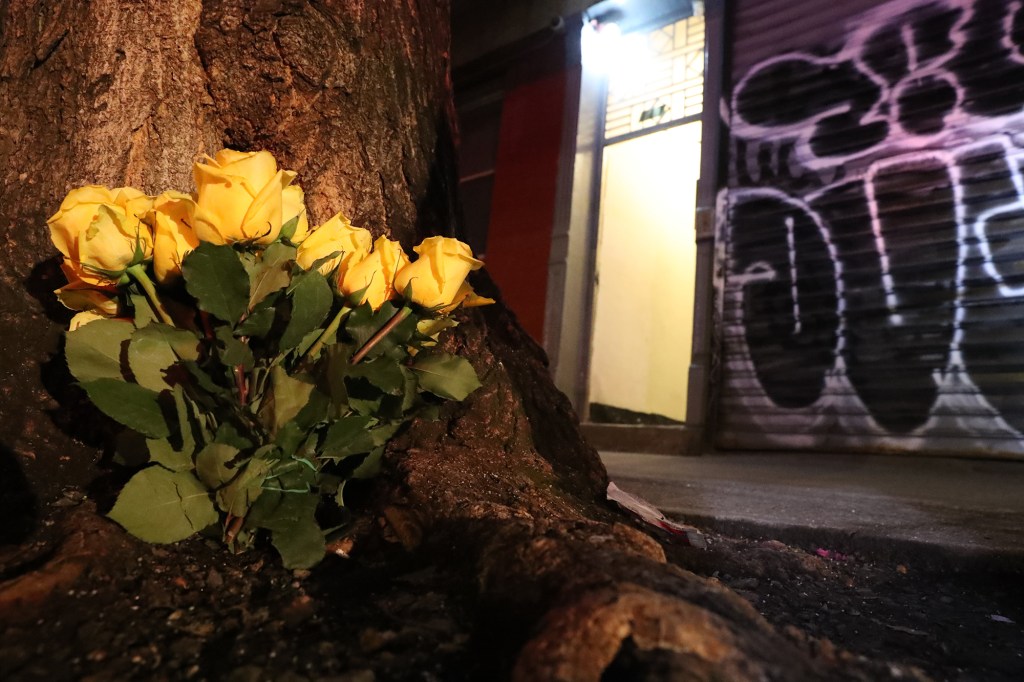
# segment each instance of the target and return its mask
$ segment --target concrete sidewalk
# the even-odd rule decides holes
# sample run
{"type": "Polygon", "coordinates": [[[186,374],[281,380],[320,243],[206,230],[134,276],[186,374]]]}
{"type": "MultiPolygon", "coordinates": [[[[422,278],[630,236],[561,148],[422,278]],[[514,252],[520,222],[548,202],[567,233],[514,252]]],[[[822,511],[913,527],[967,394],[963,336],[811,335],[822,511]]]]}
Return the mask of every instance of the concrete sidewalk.
{"type": "Polygon", "coordinates": [[[765,535],[793,543],[815,542],[845,551],[875,551],[898,557],[923,550],[931,556],[959,561],[995,561],[1015,569],[1024,567],[1024,462],[985,461],[922,457],[774,453],[752,454],[717,454],[693,457],[604,452],[602,456],[612,480],[624,490],[646,499],[672,518],[727,533],[765,535]]]}

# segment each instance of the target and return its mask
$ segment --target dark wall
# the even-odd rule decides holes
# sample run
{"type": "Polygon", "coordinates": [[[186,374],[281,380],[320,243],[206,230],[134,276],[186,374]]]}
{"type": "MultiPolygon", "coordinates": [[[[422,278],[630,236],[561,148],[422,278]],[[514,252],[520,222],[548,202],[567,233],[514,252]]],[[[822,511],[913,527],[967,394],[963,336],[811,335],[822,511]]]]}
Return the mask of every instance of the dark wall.
{"type": "Polygon", "coordinates": [[[488,234],[487,268],[498,284],[505,302],[517,315],[520,322],[535,340],[543,342],[548,271],[553,227],[567,77],[564,71],[519,85],[506,94],[503,110],[488,234]]]}
{"type": "Polygon", "coordinates": [[[722,363],[719,442],[720,446],[917,451],[1021,456],[1024,423],[1024,5],[1008,0],[896,0],[851,17],[845,3],[741,1],[735,17],[732,51],[735,65],[729,103],[729,181],[722,195],[722,363]],[[809,36],[782,22],[751,21],[754,5],[763,15],[771,4],[781,12],[811,16],[818,28],[809,36]],[[768,30],[778,32],[783,51],[770,52],[768,30]]]}
{"type": "Polygon", "coordinates": [[[493,55],[453,72],[462,133],[460,147],[461,194],[466,236],[478,254],[484,254],[488,271],[500,288],[502,299],[516,314],[521,324],[537,342],[543,342],[548,275],[563,134],[573,135],[573,131],[564,131],[566,102],[578,97],[579,41],[580,21],[577,16],[557,30],[546,30],[525,39],[511,50],[497,50],[493,55]]]}

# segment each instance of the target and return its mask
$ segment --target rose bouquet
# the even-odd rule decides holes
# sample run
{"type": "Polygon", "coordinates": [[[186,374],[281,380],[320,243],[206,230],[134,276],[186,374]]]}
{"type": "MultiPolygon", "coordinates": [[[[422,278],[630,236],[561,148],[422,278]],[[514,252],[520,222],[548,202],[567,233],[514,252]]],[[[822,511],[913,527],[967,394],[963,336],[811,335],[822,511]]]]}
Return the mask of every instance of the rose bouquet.
{"type": "Polygon", "coordinates": [[[289,568],[311,566],[323,557],[329,526],[341,518],[348,484],[377,474],[386,442],[413,416],[430,416],[444,399],[461,400],[481,384],[468,361],[438,349],[437,335],[457,323],[448,316],[454,308],[493,302],[475,294],[465,277],[481,265],[465,244],[451,238],[429,237],[414,249],[419,256],[412,261],[397,242],[355,227],[339,213],[311,230],[294,172],[279,170],[271,153],[224,150],[194,166],[196,194],[167,191],[154,198],[132,188],[81,187],[70,192],[48,223],[69,283],[55,292],[63,304],[77,311],[65,340],[68,368],[97,408],[128,429],[120,440],[119,457],[142,467],[126,484],[108,515],[141,540],[170,543],[200,532],[218,534],[233,551],[250,546],[260,534],[267,534],[289,568]]]}

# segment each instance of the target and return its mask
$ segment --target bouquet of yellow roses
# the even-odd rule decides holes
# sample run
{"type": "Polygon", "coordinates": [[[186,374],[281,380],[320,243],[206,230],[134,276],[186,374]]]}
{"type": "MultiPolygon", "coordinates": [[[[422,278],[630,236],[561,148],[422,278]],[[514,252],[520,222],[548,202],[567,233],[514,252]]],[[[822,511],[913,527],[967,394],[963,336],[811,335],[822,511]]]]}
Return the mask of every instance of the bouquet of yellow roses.
{"type": "Polygon", "coordinates": [[[322,558],[326,546],[321,520],[339,517],[329,507],[344,508],[347,483],[377,474],[385,444],[412,416],[429,416],[444,399],[461,400],[481,384],[467,360],[438,350],[437,334],[457,324],[447,316],[454,308],[494,302],[476,295],[465,278],[481,265],[464,243],[435,236],[417,245],[413,262],[398,243],[353,226],[340,213],[310,230],[302,190],[268,152],[223,151],[194,165],[195,195],[169,191],[152,198],[133,188],[84,187],[71,191],[48,223],[69,283],[55,292],[63,304],[77,311],[66,338],[67,365],[94,405],[128,430],[124,457],[145,465],[126,484],[108,515],[134,535],[151,542],[174,542],[201,531],[218,533],[233,550],[250,546],[261,533],[267,534],[288,567],[310,567],[322,558]]]}

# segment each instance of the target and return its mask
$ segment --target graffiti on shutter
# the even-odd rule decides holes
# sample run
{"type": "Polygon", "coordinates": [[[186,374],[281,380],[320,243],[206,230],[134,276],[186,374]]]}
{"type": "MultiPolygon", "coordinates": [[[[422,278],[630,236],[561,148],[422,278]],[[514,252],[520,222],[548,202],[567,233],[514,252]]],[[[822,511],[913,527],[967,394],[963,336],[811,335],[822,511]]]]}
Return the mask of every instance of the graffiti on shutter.
{"type": "Polygon", "coordinates": [[[854,20],[834,49],[809,45],[806,51],[776,55],[752,66],[734,83],[731,94],[729,183],[723,191],[723,356],[719,440],[722,446],[913,450],[1018,456],[1024,454],[1024,89],[1024,2],[1013,0],[895,0],[854,20]]]}

